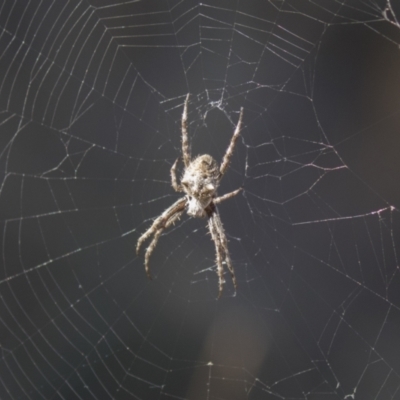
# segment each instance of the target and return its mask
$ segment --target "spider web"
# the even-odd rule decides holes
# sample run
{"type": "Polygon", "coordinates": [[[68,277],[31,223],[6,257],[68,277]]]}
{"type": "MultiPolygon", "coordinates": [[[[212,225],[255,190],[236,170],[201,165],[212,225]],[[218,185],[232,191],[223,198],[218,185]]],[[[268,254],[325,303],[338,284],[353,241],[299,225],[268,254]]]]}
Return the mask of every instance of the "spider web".
{"type": "Polygon", "coordinates": [[[0,6],[0,183],[1,246],[0,307],[0,398],[12,399],[400,399],[400,348],[399,201],[400,9],[395,0],[309,1],[131,1],[113,2],[109,0],[31,1],[4,0],[0,6]],[[184,217],[161,237],[149,263],[155,280],[146,280],[143,256],[135,254],[135,242],[161,212],[180,197],[171,189],[169,169],[181,152],[180,121],[186,93],[190,92],[189,129],[193,155],[208,153],[221,161],[243,106],[243,129],[219,195],[243,187],[243,193],[219,206],[238,283],[236,294],[228,276],[222,298],[217,301],[218,287],[214,249],[204,221],[184,217]]]}

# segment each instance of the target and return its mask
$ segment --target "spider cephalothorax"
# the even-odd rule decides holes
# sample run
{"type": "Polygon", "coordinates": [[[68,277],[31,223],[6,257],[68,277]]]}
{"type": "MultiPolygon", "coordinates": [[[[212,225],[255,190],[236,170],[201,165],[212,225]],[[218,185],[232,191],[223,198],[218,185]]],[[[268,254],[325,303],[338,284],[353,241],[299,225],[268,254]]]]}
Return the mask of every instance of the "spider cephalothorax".
{"type": "Polygon", "coordinates": [[[223,276],[224,272],[223,263],[225,262],[231,275],[235,288],[237,287],[236,280],[227,245],[227,241],[223,226],[217,210],[216,205],[238,194],[241,188],[217,198],[216,192],[220,182],[228,168],[234,149],[236,141],[239,136],[241,128],[243,109],[241,109],[238,122],[230,143],[220,166],[209,154],[201,155],[192,160],[190,156],[187,128],[187,110],[189,98],[189,93],[185,101],[182,119],[182,157],[185,169],[179,185],[176,176],[176,169],[179,159],[176,160],[171,169],[171,183],[175,191],[187,194],[164,211],[153,223],[150,227],[138,240],[136,249],[138,253],[143,242],[151,236],[154,235],[145,253],[145,267],[148,278],[152,279],[149,267],[149,259],[155,247],[162,232],[176,221],[186,209],[188,215],[198,218],[208,218],[208,226],[216,248],[216,255],[217,271],[219,279],[219,297],[221,296],[225,280],[223,276]]]}
{"type": "Polygon", "coordinates": [[[217,162],[209,155],[203,155],[199,156],[191,162],[185,171],[181,183],[182,189],[187,195],[187,213],[193,217],[206,217],[207,213],[206,209],[210,204],[215,196],[215,194],[219,184],[219,170],[217,162]]]}

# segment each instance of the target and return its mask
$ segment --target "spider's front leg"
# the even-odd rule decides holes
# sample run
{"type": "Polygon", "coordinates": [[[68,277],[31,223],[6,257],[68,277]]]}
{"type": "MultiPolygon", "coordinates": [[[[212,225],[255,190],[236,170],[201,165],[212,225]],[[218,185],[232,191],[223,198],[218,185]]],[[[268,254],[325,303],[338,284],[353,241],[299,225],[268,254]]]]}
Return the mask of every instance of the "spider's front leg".
{"type": "Polygon", "coordinates": [[[168,208],[156,219],[148,230],[141,235],[137,242],[136,253],[139,254],[140,249],[144,241],[154,234],[154,236],[147,249],[145,255],[145,268],[148,278],[151,279],[151,275],[149,267],[149,259],[151,255],[155,248],[159,238],[163,231],[170,226],[181,216],[185,209],[186,203],[186,198],[184,197],[177,201],[168,208]]]}
{"type": "Polygon", "coordinates": [[[216,252],[217,272],[219,279],[219,291],[218,298],[221,297],[225,280],[223,276],[224,274],[223,261],[225,261],[231,276],[235,290],[237,289],[237,283],[228,248],[228,245],[224,229],[220,218],[216,207],[210,218],[209,216],[208,224],[211,236],[215,244],[216,252]]]}

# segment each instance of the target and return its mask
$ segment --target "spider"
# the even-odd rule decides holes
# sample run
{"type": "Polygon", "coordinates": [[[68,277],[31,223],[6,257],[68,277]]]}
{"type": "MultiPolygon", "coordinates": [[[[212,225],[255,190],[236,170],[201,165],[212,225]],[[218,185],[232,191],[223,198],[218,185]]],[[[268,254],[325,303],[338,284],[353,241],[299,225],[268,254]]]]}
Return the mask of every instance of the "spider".
{"type": "Polygon", "coordinates": [[[179,219],[185,210],[189,216],[197,218],[208,218],[208,226],[212,239],[215,243],[217,271],[219,282],[219,298],[222,293],[225,281],[223,277],[224,273],[223,263],[224,261],[230,273],[236,291],[237,288],[236,279],[228,249],[228,245],[224,229],[216,205],[237,195],[243,189],[240,188],[217,198],[216,192],[221,180],[228,169],[235,145],[241,131],[243,108],[241,108],[239,118],[235,130],[220,166],[217,163],[213,157],[207,154],[198,156],[192,160],[189,147],[187,114],[189,98],[189,93],[185,100],[181,123],[182,139],[182,157],[177,158],[170,170],[172,187],[177,192],[184,192],[185,196],[179,199],[156,218],[148,230],[141,235],[137,242],[136,251],[138,255],[144,241],[153,236],[152,240],[146,250],[145,255],[145,270],[148,278],[152,279],[149,266],[149,260],[163,231],[179,219]],[[180,185],[178,183],[176,173],[177,163],[182,158],[185,167],[180,185]]]}

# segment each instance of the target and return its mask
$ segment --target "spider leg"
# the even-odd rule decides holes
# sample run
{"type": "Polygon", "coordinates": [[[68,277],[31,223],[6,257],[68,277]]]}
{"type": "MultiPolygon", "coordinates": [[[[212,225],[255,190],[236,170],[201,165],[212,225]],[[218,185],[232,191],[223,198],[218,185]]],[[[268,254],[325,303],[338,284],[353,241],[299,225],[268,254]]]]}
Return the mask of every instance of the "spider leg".
{"type": "Polygon", "coordinates": [[[219,291],[218,298],[220,298],[222,293],[225,280],[223,276],[224,272],[223,265],[223,261],[225,261],[232,278],[233,284],[236,290],[237,286],[236,279],[233,267],[231,261],[229,253],[227,241],[224,229],[220,218],[217,210],[215,209],[208,221],[210,233],[215,245],[216,251],[217,272],[219,279],[219,291]]]}
{"type": "Polygon", "coordinates": [[[240,111],[239,119],[229,145],[223,158],[220,168],[220,178],[218,179],[222,179],[228,168],[229,164],[230,161],[233,154],[236,142],[240,134],[242,122],[243,112],[243,106],[240,111]]]}
{"type": "Polygon", "coordinates": [[[172,166],[170,171],[171,177],[171,182],[173,189],[177,192],[181,192],[182,190],[181,186],[178,184],[176,174],[176,169],[179,159],[178,157],[172,166]]]}
{"type": "Polygon", "coordinates": [[[175,214],[179,212],[184,210],[186,203],[186,197],[183,197],[174,203],[168,208],[156,219],[148,230],[141,235],[137,242],[136,253],[138,254],[143,243],[147,239],[153,234],[157,232],[161,227],[165,227],[171,217],[175,214]]]}
{"type": "Polygon", "coordinates": [[[240,188],[236,190],[219,197],[215,198],[213,201],[214,204],[218,204],[235,196],[242,190],[244,189],[242,188],[240,188]]]}
{"type": "Polygon", "coordinates": [[[147,276],[151,281],[152,277],[149,266],[149,260],[151,255],[154,250],[161,235],[164,230],[173,224],[176,220],[180,218],[180,217],[184,211],[184,209],[176,211],[176,213],[171,215],[167,221],[165,221],[165,224],[155,231],[153,238],[146,250],[145,255],[145,269],[147,276]]]}
{"type": "Polygon", "coordinates": [[[188,93],[185,100],[181,123],[182,137],[182,154],[185,167],[186,167],[190,164],[191,158],[189,147],[188,134],[188,128],[187,124],[188,112],[189,93],[188,93]]]}

